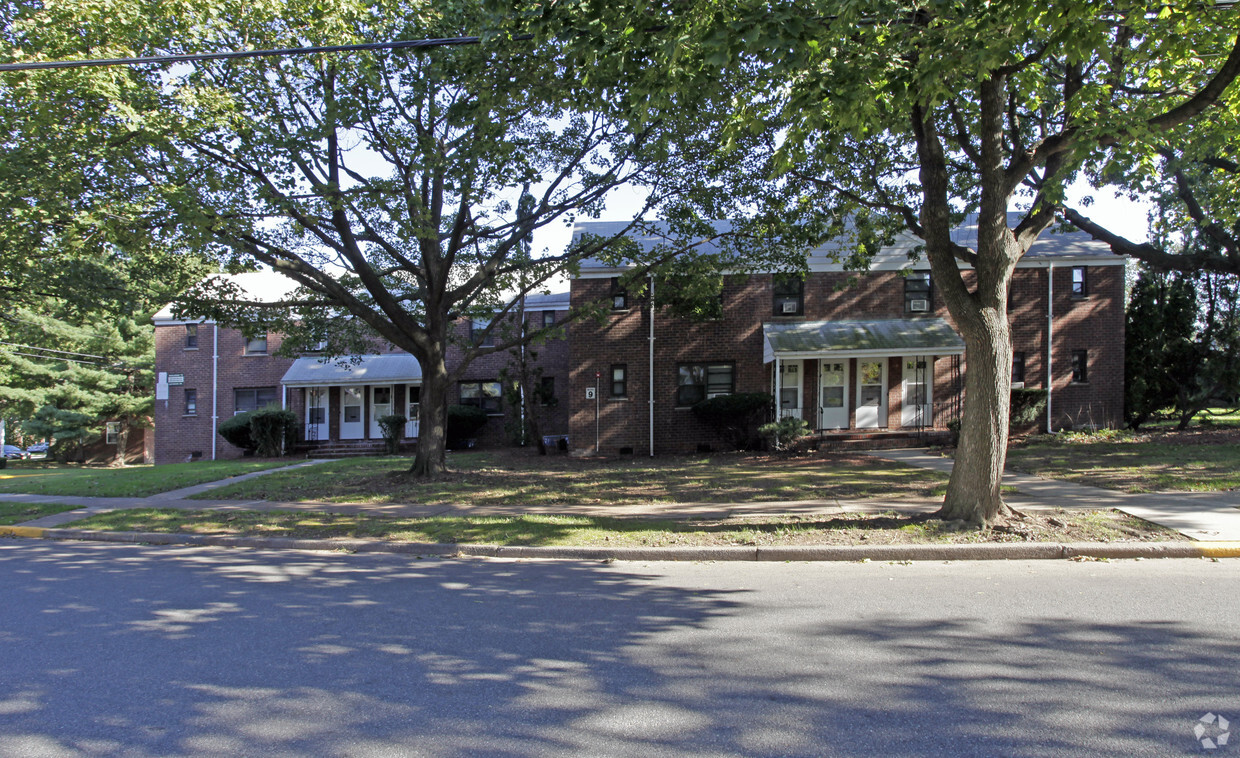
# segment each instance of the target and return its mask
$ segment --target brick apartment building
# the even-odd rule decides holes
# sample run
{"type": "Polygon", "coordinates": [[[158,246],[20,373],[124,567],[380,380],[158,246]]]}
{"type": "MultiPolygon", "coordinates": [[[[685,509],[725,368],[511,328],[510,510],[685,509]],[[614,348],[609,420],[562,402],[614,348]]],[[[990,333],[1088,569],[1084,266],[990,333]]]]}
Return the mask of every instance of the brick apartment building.
{"type": "MultiPolygon", "coordinates": [[[[574,322],[569,330],[569,430],[576,448],[598,448],[603,454],[656,454],[721,448],[722,441],[690,411],[701,398],[736,392],[766,392],[778,398],[780,414],[800,417],[824,437],[886,437],[942,430],[959,416],[965,366],[964,345],[934,287],[927,262],[908,260],[917,239],[907,235],[879,253],[867,274],[845,271],[826,246],[812,251],[807,278],[751,275],[725,277],[720,317],[706,322],[680,319],[631,299],[619,288],[624,269],[588,261],[570,287],[573,308],[595,300],[613,299],[611,315],[603,322],[574,322]]],[[[1050,389],[1048,416],[1043,425],[1053,428],[1118,425],[1122,420],[1125,259],[1083,233],[1044,234],[1017,267],[1011,289],[1010,314],[1014,355],[1013,381],[1016,386],[1050,389]]],[[[580,224],[576,232],[608,236],[620,228],[604,221],[580,224]]],[[[964,225],[954,234],[957,242],[974,247],[977,227],[964,225]]]]}
{"type": "MultiPolygon", "coordinates": [[[[219,423],[237,413],[273,405],[291,409],[301,421],[298,432],[300,448],[330,454],[347,450],[376,452],[382,448],[382,435],[376,419],[392,413],[407,416],[403,443],[416,439],[422,370],[413,356],[390,347],[359,358],[357,362],[328,360],[313,352],[295,358],[278,356],[282,336],[275,333],[245,337],[239,330],[221,327],[209,320],[175,319],[169,307],[155,314],[157,390],[155,408],[154,460],[157,464],[242,457],[243,453],[216,434],[219,423]]],[[[476,358],[458,382],[450,402],[486,408],[491,417],[479,436],[480,445],[501,445],[520,421],[521,409],[503,401],[500,383],[501,371],[513,363],[513,356],[504,351],[476,358]]],[[[542,397],[554,398],[567,381],[567,346],[562,337],[532,348],[532,365],[541,368],[542,397]]],[[[275,301],[292,289],[291,282],[277,273],[259,272],[231,277],[250,297],[275,301]]],[[[540,326],[563,320],[569,306],[566,295],[527,297],[526,318],[540,326]]],[[[560,435],[567,433],[567,405],[552,401],[538,408],[541,433],[560,435]]],[[[458,324],[458,336],[463,340],[471,339],[471,323],[458,324]]],[[[449,350],[449,366],[460,365],[460,348],[449,350]]]]}
{"type": "MultiPolygon", "coordinates": [[[[959,415],[965,366],[964,346],[931,282],[928,262],[908,260],[916,238],[905,237],[880,252],[867,273],[844,271],[827,245],[812,252],[806,279],[766,275],[726,276],[719,319],[692,322],[655,310],[617,288],[625,270],[587,261],[565,294],[529,299],[525,315],[540,325],[563,321],[572,309],[597,300],[613,306],[603,320],[570,320],[564,337],[533,348],[545,392],[557,401],[540,409],[542,434],[568,435],[574,451],[609,454],[675,453],[722,447],[722,441],[689,410],[699,399],[734,392],[764,392],[778,398],[779,414],[798,416],[824,437],[918,435],[944,430],[959,415]]],[[[301,420],[300,445],[330,452],[344,446],[379,449],[378,417],[393,412],[407,416],[406,442],[416,437],[421,373],[415,358],[395,349],[361,357],[358,365],[342,366],[311,353],[298,358],[276,357],[281,335],[271,333],[247,340],[240,332],[205,321],[175,320],[167,308],[156,315],[155,463],[237,457],[242,454],[214,432],[219,422],[237,413],[274,403],[293,410],[301,420]]],[[[1016,267],[1009,302],[1016,386],[1050,389],[1045,427],[1117,426],[1122,421],[1125,259],[1083,233],[1045,234],[1016,267]]],[[[478,440],[482,445],[503,445],[520,412],[501,397],[500,372],[513,361],[511,355],[497,352],[474,361],[448,401],[484,407],[493,416],[478,440]]],[[[252,296],[278,298],[292,286],[276,273],[241,274],[237,280],[252,296]]],[[[585,222],[576,231],[606,235],[620,228],[607,222],[585,222]]],[[[977,229],[966,224],[956,232],[956,241],[973,247],[977,229]]],[[[460,340],[470,339],[470,323],[458,325],[460,340]]]]}

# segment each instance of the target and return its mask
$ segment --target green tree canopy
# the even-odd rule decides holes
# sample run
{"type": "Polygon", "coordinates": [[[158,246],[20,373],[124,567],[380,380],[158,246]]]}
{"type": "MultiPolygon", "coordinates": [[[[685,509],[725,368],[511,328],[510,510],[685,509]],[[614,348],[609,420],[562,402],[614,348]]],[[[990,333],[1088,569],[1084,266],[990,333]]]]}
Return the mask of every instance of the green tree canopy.
{"type": "MultiPolygon", "coordinates": [[[[448,388],[476,357],[546,336],[543,329],[519,329],[512,322],[520,294],[538,292],[587,257],[636,263],[631,291],[639,292],[642,267],[662,265],[683,248],[716,235],[709,218],[744,215],[757,221],[733,230],[735,237],[764,234],[770,218],[812,217],[814,206],[783,206],[779,183],[766,181],[772,136],[759,132],[743,139],[745,148],[726,155],[717,152],[720,97],[683,97],[655,108],[624,86],[633,64],[568,59],[560,46],[487,33],[485,44],[420,51],[376,51],[361,55],[324,54],[132,68],[122,73],[81,74],[86,98],[115,129],[80,140],[116,145],[99,159],[127,181],[126,189],[142,202],[144,218],[171,220],[159,230],[170,248],[212,252],[227,264],[265,264],[299,284],[292,296],[276,303],[249,302],[225,286],[199,286],[184,307],[228,323],[282,329],[296,341],[332,338],[345,353],[376,337],[413,354],[422,366],[423,386],[416,473],[433,474],[444,468],[444,412],[448,388]],[[650,195],[631,227],[609,238],[585,237],[566,252],[532,253],[525,242],[536,229],[599,214],[611,189],[640,184],[650,195]],[[460,357],[449,371],[446,358],[459,319],[488,320],[488,346],[456,341],[460,357]],[[633,245],[630,234],[657,213],[672,242],[653,251],[633,245]],[[527,186],[532,199],[520,210],[517,202],[527,186]]],[[[400,2],[209,2],[190,7],[72,0],[49,7],[30,5],[14,20],[23,55],[98,55],[101,48],[129,53],[209,51],[452,37],[486,30],[491,20],[477,0],[449,0],[433,4],[400,2]]],[[[30,72],[25,78],[65,98],[58,72],[30,72]]],[[[798,246],[790,239],[762,245],[770,255],[798,246]]]]}
{"type": "Polygon", "coordinates": [[[508,5],[522,26],[572,47],[582,58],[637,58],[646,64],[635,87],[648,94],[653,108],[672,104],[682,94],[720,79],[719,71],[746,70],[751,87],[735,94],[729,122],[733,139],[777,128],[781,143],[778,170],[815,186],[814,200],[856,220],[854,238],[910,230],[922,238],[935,282],[966,343],[968,366],[960,443],[941,516],[984,524],[1003,512],[1000,481],[1006,455],[1011,354],[1006,301],[1013,268],[1042,232],[1054,223],[1068,184],[1085,170],[1106,165],[1121,149],[1138,161],[1156,161],[1164,141],[1236,115],[1235,79],[1240,69],[1240,15],[1197,2],[1173,2],[1155,7],[1135,2],[949,0],[942,2],[800,0],[716,2],[692,1],[665,6],[577,3],[508,5]],[[976,246],[958,245],[951,233],[966,212],[979,214],[976,246]],[[1010,226],[1008,210],[1026,208],[1010,226]]]}

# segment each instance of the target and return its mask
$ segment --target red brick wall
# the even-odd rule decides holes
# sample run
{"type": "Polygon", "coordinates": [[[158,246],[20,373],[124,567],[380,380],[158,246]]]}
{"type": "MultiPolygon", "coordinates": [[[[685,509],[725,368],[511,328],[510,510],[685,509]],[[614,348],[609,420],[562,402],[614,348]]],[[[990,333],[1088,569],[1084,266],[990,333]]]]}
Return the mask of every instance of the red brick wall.
{"type": "MultiPolygon", "coordinates": [[[[170,387],[168,400],[155,400],[154,458],[157,464],[182,462],[196,452],[205,460],[211,459],[212,437],[216,443],[216,458],[239,458],[243,453],[213,433],[212,412],[212,362],[215,327],[209,323],[198,326],[198,349],[186,349],[184,325],[156,325],[156,371],[185,375],[185,385],[170,387]],[[185,389],[197,389],[197,414],[185,415],[185,389]]],[[[280,396],[280,381],[293,360],[272,355],[279,348],[281,337],[277,334],[268,335],[268,355],[244,355],[245,341],[239,330],[219,328],[218,396],[218,421],[222,422],[234,414],[234,388],[277,387],[277,401],[280,396]]],[[[290,401],[295,393],[289,390],[290,401]]]]}
{"type": "MultiPolygon", "coordinates": [[[[733,362],[736,392],[772,392],[772,364],[763,364],[762,323],[819,320],[904,318],[904,278],[897,271],[868,274],[815,273],[808,276],[804,290],[804,316],[774,316],[771,275],[729,277],[724,289],[722,318],[698,323],[661,314],[656,316],[654,370],[655,452],[687,452],[705,444],[720,449],[724,444],[687,409],[674,406],[679,363],[733,362]]],[[[598,449],[609,455],[630,447],[636,455],[649,452],[648,365],[649,308],[635,301],[628,311],[612,312],[601,321],[578,322],[569,329],[569,424],[575,449],[594,449],[596,403],[585,398],[599,372],[598,449]],[[626,399],[609,398],[611,365],[627,364],[630,390],[626,399]]],[[[1073,301],[1069,294],[1071,270],[1056,268],[1054,412],[1057,427],[1089,417],[1098,425],[1119,423],[1122,406],[1123,324],[1123,267],[1089,267],[1089,298],[1073,301]],[[1090,349],[1090,385],[1070,385],[1070,357],[1072,349],[1090,349]]],[[[1013,275],[1011,319],[1013,348],[1026,354],[1026,387],[1045,387],[1047,270],[1024,268],[1013,275]]],[[[933,365],[934,427],[942,429],[958,412],[966,360],[940,356],[933,365]]],[[[888,362],[887,428],[901,428],[902,360],[892,357],[888,362]]],[[[805,360],[802,372],[804,418],[817,427],[818,360],[805,360]]],[[[573,308],[609,296],[611,284],[609,278],[573,280],[571,293],[573,308]]],[[[851,425],[855,425],[857,360],[849,363],[848,401],[851,425]]],[[[933,315],[952,321],[940,296],[933,297],[933,315]]]]}
{"type": "MultiPolygon", "coordinates": [[[[239,458],[243,453],[212,432],[212,353],[214,325],[200,324],[197,349],[186,349],[184,324],[156,326],[156,371],[185,375],[185,385],[169,388],[169,399],[155,401],[154,457],[156,464],[182,462],[195,453],[210,460],[212,437],[216,439],[216,458],[239,458]],[[185,415],[185,389],[197,389],[197,415],[185,415]]],[[[218,422],[222,422],[234,414],[235,388],[277,387],[277,400],[282,396],[280,381],[294,359],[274,357],[282,338],[277,334],[268,335],[268,354],[260,356],[244,355],[245,340],[238,330],[219,329],[218,422]]],[[[555,377],[560,404],[541,408],[543,434],[564,434],[568,432],[566,398],[568,345],[565,339],[557,337],[531,349],[538,356],[532,363],[543,368],[543,376],[555,377]]],[[[462,378],[466,380],[498,380],[499,369],[511,363],[509,352],[488,355],[473,361],[462,378]]],[[[338,386],[329,389],[329,438],[339,440],[339,415],[341,392],[338,386]]],[[[304,437],[305,389],[288,388],[287,407],[299,417],[299,438],[304,437]]],[[[481,443],[495,445],[508,444],[502,418],[496,417],[484,428],[481,443]]],[[[395,384],[393,396],[394,412],[405,414],[406,384],[395,384]]],[[[363,386],[365,431],[368,439],[371,421],[370,386],[363,386]]],[[[448,358],[450,368],[461,360],[460,348],[452,347],[448,358]]],[[[462,339],[468,337],[468,322],[458,323],[458,332],[462,339]]],[[[541,327],[542,311],[529,313],[530,320],[541,327]]],[[[459,402],[459,389],[450,388],[449,402],[459,402]]],[[[519,410],[505,406],[504,413],[516,419],[519,410]]],[[[379,348],[385,352],[397,352],[386,343],[379,348]]]]}
{"type": "MultiPolygon", "coordinates": [[[[561,435],[569,433],[567,398],[569,348],[567,340],[562,334],[527,348],[527,357],[531,370],[542,369],[541,377],[554,378],[556,397],[555,404],[538,407],[538,428],[542,435],[561,435]]],[[[500,381],[500,372],[507,368],[510,375],[515,375],[519,358],[515,351],[505,350],[477,357],[468,365],[449,392],[449,403],[460,403],[459,383],[467,381],[500,381]]],[[[520,427],[520,408],[505,399],[502,404],[502,413],[492,417],[478,435],[478,445],[491,447],[507,445],[520,427]]],[[[460,344],[454,344],[449,349],[447,359],[449,369],[461,363],[463,353],[460,344]]],[[[456,324],[456,338],[462,345],[469,340],[469,323],[463,319],[456,324]]],[[[531,329],[542,328],[542,310],[525,314],[531,329]]],[[[556,319],[563,319],[566,311],[556,311],[556,319]]]]}

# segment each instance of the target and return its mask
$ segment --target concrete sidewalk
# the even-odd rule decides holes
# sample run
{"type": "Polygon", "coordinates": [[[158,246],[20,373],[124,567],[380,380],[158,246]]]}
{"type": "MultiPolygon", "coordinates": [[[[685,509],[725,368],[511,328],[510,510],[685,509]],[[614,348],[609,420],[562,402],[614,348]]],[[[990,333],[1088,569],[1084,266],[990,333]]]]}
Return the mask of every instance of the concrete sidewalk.
{"type": "MultiPolygon", "coordinates": [[[[1089,509],[1114,508],[1142,519],[1168,527],[1198,541],[1240,541],[1240,492],[1197,492],[1132,494],[1010,471],[1006,471],[1003,484],[1016,488],[1019,494],[1004,497],[1014,508],[1058,507],[1068,509],[1089,509]]],[[[950,473],[953,460],[921,449],[899,449],[869,452],[873,456],[913,466],[950,473]]]]}

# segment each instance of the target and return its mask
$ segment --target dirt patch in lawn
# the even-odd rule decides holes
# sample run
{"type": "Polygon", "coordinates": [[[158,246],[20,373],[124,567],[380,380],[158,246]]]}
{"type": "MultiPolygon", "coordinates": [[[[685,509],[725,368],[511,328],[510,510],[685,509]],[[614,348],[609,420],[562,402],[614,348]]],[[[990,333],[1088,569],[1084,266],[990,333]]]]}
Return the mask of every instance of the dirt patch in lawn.
{"type": "Polygon", "coordinates": [[[324,539],[340,538],[432,543],[486,544],[509,546],[694,546],[858,545],[1049,542],[1114,542],[1186,540],[1173,531],[1113,510],[1034,512],[1009,519],[981,531],[919,515],[890,512],[803,516],[766,515],[738,518],[681,520],[542,515],[407,518],[319,512],[269,511],[186,511],[173,509],[112,511],[73,524],[73,528],[124,531],[324,539]]]}

